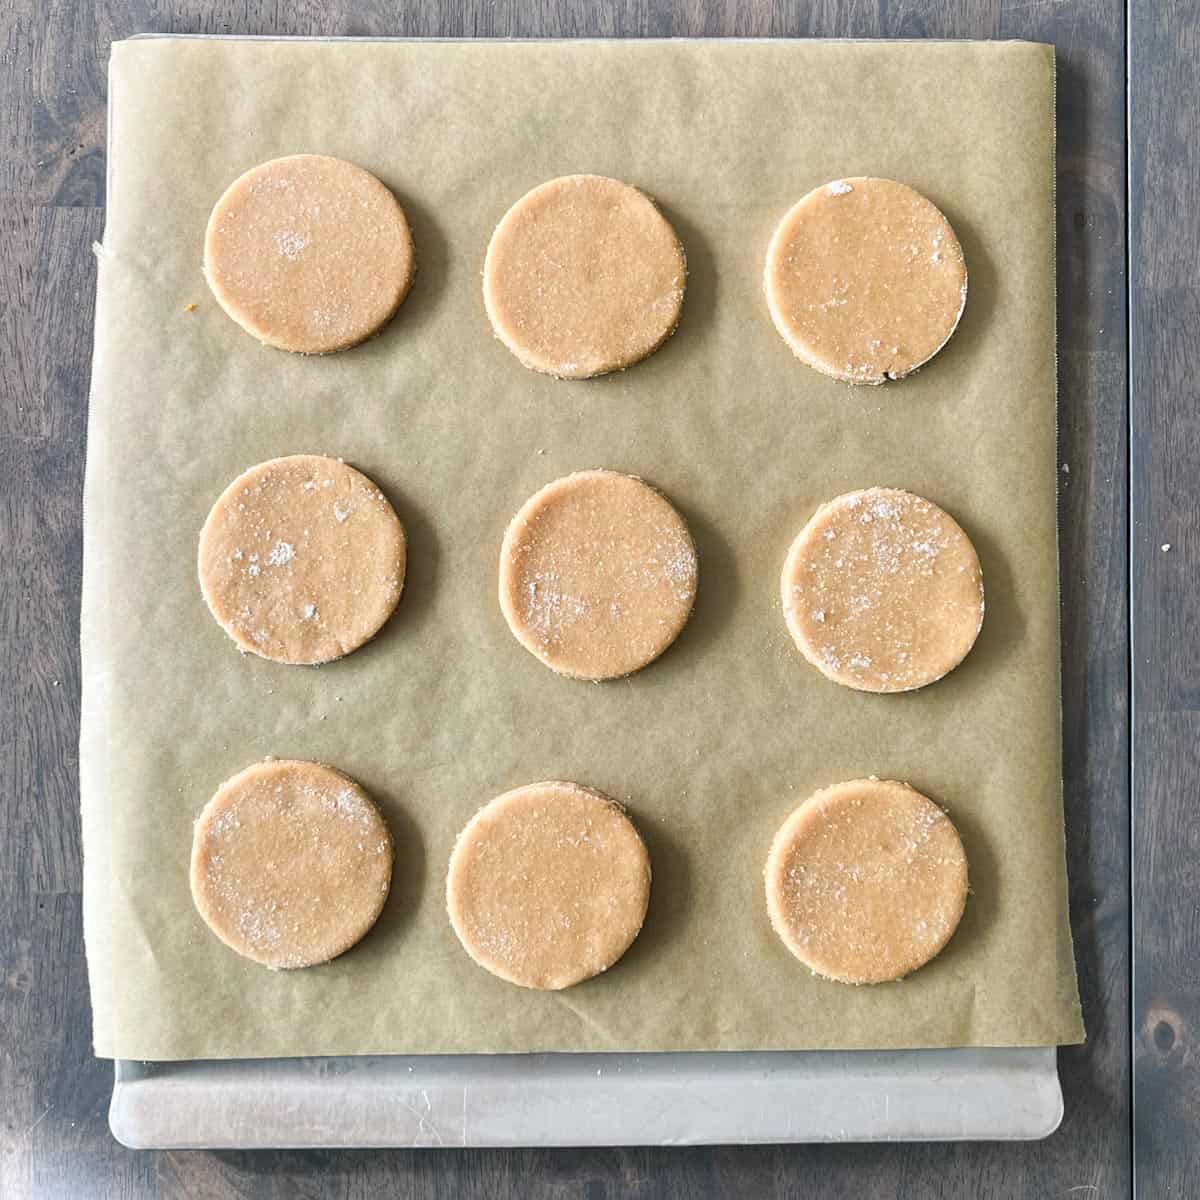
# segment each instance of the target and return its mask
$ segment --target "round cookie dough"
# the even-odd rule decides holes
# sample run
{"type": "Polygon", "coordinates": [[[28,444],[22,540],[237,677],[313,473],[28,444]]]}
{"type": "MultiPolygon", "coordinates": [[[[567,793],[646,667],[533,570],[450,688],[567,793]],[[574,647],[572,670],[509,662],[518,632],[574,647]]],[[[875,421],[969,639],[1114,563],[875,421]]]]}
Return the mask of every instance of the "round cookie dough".
{"type": "Polygon", "coordinates": [[[774,838],[766,864],[766,900],[772,926],[792,954],[821,976],[847,983],[868,984],[900,979],[928,962],[947,945],[963,914],[968,888],[967,861],[956,829],[941,808],[905,783],[872,779],[842,783],[818,792],[792,813],[774,838]]]}
{"type": "Polygon", "coordinates": [[[575,783],[552,781],[527,785],[497,797],[476,814],[459,835],[450,859],[446,889],[449,919],[464,948],[474,961],[499,978],[523,987],[545,990],[564,989],[605,971],[618,961],[639,934],[648,905],[652,869],[644,843],[619,804],[600,793],[575,783]]]}
{"type": "Polygon", "coordinates": [[[623,182],[597,175],[572,175],[548,181],[524,195],[506,214],[494,232],[486,254],[483,278],[484,302],[496,335],[526,367],[561,378],[583,379],[631,366],[656,350],[677,327],[683,300],[687,270],[683,248],[670,224],[646,194],[623,182]]]}
{"type": "Polygon", "coordinates": [[[499,600],[510,629],[523,646],[554,671],[575,678],[596,680],[623,677],[649,664],[668,648],[688,621],[697,589],[697,557],[685,521],[662,495],[640,479],[608,470],[587,470],[553,481],[528,500],[512,520],[504,537],[500,558],[499,600]]]}
{"type": "Polygon", "coordinates": [[[391,615],[399,600],[405,575],[406,549],[404,529],[385,496],[369,478],[339,460],[316,455],[297,455],[271,460],[250,469],[228,486],[210,512],[199,538],[198,571],[203,595],[214,617],[240,648],[276,662],[314,665],[342,657],[370,640],[391,615]]]}
{"type": "Polygon", "coordinates": [[[224,783],[199,816],[195,826],[190,870],[191,890],[196,907],[212,931],[235,952],[274,969],[303,967],[329,961],[355,945],[374,926],[388,895],[393,863],[393,845],[390,833],[374,804],[355,781],[331,767],[306,761],[269,760],[247,768],[224,783]]]}
{"type": "Polygon", "coordinates": [[[936,504],[901,489],[876,488],[845,494],[821,506],[795,540],[786,559],[781,580],[782,607],[790,633],[804,656],[832,681],[857,690],[880,693],[907,692],[939,680],[962,661],[977,639],[985,613],[982,574],[975,548],[958,524],[936,504]]]}
{"type": "Polygon", "coordinates": [[[405,214],[393,194],[376,177],[354,164],[327,156],[304,154],[272,160],[252,168],[232,183],[218,201],[210,217],[204,242],[204,273],[214,295],[226,313],[246,331],[268,346],[304,354],[323,354],[345,349],[365,340],[390,320],[409,291],[415,271],[413,242],[405,214]]]}
{"type": "Polygon", "coordinates": [[[767,255],[764,281],[769,311],[780,334],[799,358],[819,371],[848,383],[877,384],[906,376],[933,357],[953,334],[966,303],[967,275],[963,251],[946,217],[928,200],[904,184],[885,179],[860,177],[833,181],[810,192],[785,215],[772,238],[767,255]]]}

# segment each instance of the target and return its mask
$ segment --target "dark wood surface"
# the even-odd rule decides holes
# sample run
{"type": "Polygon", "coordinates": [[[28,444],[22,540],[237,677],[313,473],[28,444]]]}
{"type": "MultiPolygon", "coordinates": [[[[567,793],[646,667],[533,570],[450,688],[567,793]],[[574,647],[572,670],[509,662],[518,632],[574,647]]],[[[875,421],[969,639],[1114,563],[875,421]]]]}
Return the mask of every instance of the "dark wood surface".
{"type": "Polygon", "coordinates": [[[1133,1021],[1138,1192],[1145,1197],[1186,1197],[1200,1194],[1200,827],[1197,817],[1200,786],[1200,606],[1196,598],[1200,565],[1200,404],[1192,356],[1200,329],[1200,210],[1195,199],[1200,173],[1200,114],[1195,101],[1200,71],[1195,55],[1196,11],[1186,33],[1176,23],[1186,10],[1150,0],[1133,0],[1130,115],[1131,413],[1134,426],[1131,546],[1133,647],[1135,978],[1133,1021]]]}
{"type": "MultiPolygon", "coordinates": [[[[481,0],[401,5],[261,0],[109,0],[100,4],[7,0],[0,11],[0,897],[0,1196],[123,1197],[620,1196],[1119,1197],[1130,1191],[1129,776],[1126,369],[1125,12],[1119,0],[828,0],[806,3],[640,0],[601,6],[578,0],[481,0]],[[1066,810],[1073,927],[1090,1042],[1059,1054],[1067,1111],[1061,1130],[1043,1143],[491,1152],[131,1153],[112,1141],[105,1122],[112,1066],[92,1058],[80,920],[77,751],[81,503],[94,279],[91,244],[103,234],[105,71],[109,42],[141,31],[353,35],[1022,37],[1058,44],[1061,518],[1066,810]]],[[[1134,6],[1150,58],[1136,117],[1163,139],[1136,159],[1134,267],[1144,266],[1136,297],[1154,336],[1139,347],[1139,365],[1161,390],[1139,407],[1148,429],[1138,446],[1138,612],[1150,631],[1138,650],[1170,684],[1139,670],[1139,804],[1148,817],[1138,874],[1160,907],[1142,912],[1141,931],[1151,952],[1138,1001],[1142,1110],[1171,1114],[1146,1140],[1168,1164],[1149,1196],[1186,1195],[1185,1168],[1197,1168],[1196,962],[1170,958],[1181,928],[1196,942],[1197,912],[1173,891],[1198,882],[1187,768],[1196,768],[1200,673],[1194,639],[1195,485],[1186,472],[1200,439],[1200,420],[1189,389],[1186,326],[1200,315],[1196,239],[1153,238],[1188,214],[1197,172],[1186,173],[1198,68],[1181,50],[1180,7],[1141,0],[1134,6]]]]}

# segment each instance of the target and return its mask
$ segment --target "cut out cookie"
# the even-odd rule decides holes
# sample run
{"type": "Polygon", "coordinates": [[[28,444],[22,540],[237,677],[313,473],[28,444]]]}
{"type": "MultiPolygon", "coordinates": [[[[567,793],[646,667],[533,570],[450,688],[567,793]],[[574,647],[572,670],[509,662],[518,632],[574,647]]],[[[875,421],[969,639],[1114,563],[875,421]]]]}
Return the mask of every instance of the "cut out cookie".
{"type": "Polygon", "coordinates": [[[838,497],[822,506],[798,535],[786,559],[781,580],[782,607],[790,633],[804,656],[832,681],[866,692],[903,692],[938,681],[962,661],[978,637],[984,614],[982,572],[974,547],[957,523],[934,503],[900,489],[872,488],[838,497]]]}
{"type": "Polygon", "coordinates": [[[684,251],[671,225],[647,196],[629,184],[597,175],[574,175],[551,180],[530,191],[507,212],[493,234],[485,258],[483,284],[485,306],[496,335],[526,367],[564,379],[588,378],[632,365],[655,351],[676,328],[682,307],[686,275],[684,251]]]}
{"type": "Polygon", "coordinates": [[[775,836],[766,865],[766,898],[772,926],[790,951],[817,974],[843,983],[866,984],[899,979],[927,963],[945,947],[960,922],[968,890],[967,862],[958,833],[942,809],[905,783],[868,779],[843,783],[820,791],[795,810],[775,836]]]}
{"type": "Polygon", "coordinates": [[[407,563],[404,529],[382,492],[366,476],[338,460],[316,455],[297,455],[268,461],[252,468],[229,485],[211,510],[199,538],[198,571],[203,595],[215,619],[240,648],[276,662],[314,665],[342,657],[370,640],[391,615],[400,597],[407,563]]]}
{"type": "Polygon", "coordinates": [[[604,972],[621,958],[640,932],[648,904],[652,869],[644,844],[620,806],[602,794],[574,783],[553,781],[529,785],[502,795],[483,808],[460,833],[451,856],[447,881],[447,908],[455,933],[473,960],[496,976],[520,986],[545,990],[560,990],[604,972]]]}
{"type": "Polygon", "coordinates": [[[305,354],[323,354],[346,349],[368,338],[390,320],[408,293],[415,273],[415,254],[407,220],[394,195],[373,175],[349,162],[325,156],[306,154],[276,159],[256,166],[235,180],[218,201],[209,220],[204,243],[204,273],[217,301],[235,322],[261,342],[280,349],[305,354]]]}
{"type": "Polygon", "coordinates": [[[684,628],[693,605],[697,584],[697,558],[692,540],[682,517],[660,493],[637,478],[606,470],[585,470],[552,482],[530,498],[511,521],[500,552],[499,600],[510,629],[524,647],[557,673],[590,680],[615,678],[635,672],[661,655],[684,628]]]}
{"type": "Polygon", "coordinates": [[[947,342],[957,326],[966,302],[967,274],[962,249],[947,219],[930,201],[906,185],[886,179],[852,178],[824,184],[801,199],[783,218],[768,248],[764,280],[768,306],[777,330],[799,358],[821,372],[848,383],[875,384],[902,378],[932,358],[947,342]]]}
{"type": "Polygon", "coordinates": [[[205,808],[195,824],[190,875],[192,895],[202,917],[219,939],[242,956],[275,969],[311,966],[335,958],[357,943],[373,927],[388,895],[393,863],[393,840],[377,809],[357,782],[326,765],[296,760],[270,760],[252,766],[225,782],[205,808]]]}

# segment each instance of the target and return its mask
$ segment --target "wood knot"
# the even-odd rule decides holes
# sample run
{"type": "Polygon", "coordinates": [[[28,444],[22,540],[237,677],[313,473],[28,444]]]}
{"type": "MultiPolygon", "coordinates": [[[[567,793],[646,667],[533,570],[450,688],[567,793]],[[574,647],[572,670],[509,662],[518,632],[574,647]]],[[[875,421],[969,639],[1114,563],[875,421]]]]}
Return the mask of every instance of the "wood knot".
{"type": "Polygon", "coordinates": [[[1158,1059],[1164,1062],[1180,1063],[1190,1056],[1191,1046],[1191,1036],[1185,1019],[1176,1011],[1162,1004],[1148,1008],[1143,1025],[1142,1036],[1144,1041],[1158,1059]]]}

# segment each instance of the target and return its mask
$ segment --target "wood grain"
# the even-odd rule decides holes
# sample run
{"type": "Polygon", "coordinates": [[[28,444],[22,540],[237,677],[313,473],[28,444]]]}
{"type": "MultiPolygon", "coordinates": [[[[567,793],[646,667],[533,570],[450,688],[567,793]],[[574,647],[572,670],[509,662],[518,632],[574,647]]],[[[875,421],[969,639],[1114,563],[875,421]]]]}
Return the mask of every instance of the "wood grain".
{"type": "Polygon", "coordinates": [[[1131,556],[1134,771],[1134,1077],[1137,1195],[1147,1197],[1195,1195],[1200,1141],[1200,825],[1196,818],[1197,781],[1200,777],[1200,614],[1196,584],[1200,561],[1200,527],[1196,480],[1200,461],[1200,415],[1193,363],[1200,313],[1196,266],[1200,256],[1200,215],[1196,212],[1200,125],[1194,98],[1200,75],[1195,57],[1196,11],[1187,5],[1136,0],[1129,5],[1131,42],[1130,102],[1131,422],[1133,427],[1131,556]]]}
{"type": "MultiPolygon", "coordinates": [[[[0,554],[0,1030],[0,1196],[249,1197],[485,1196],[489,1197],[726,1196],[1118,1197],[1129,1192],[1127,728],[1123,6],[1116,0],[730,0],[633,0],[601,6],[578,0],[462,0],[458,5],[255,0],[110,0],[100,5],[11,0],[0,29],[0,310],[0,554]],[[77,775],[80,504],[94,280],[90,247],[103,226],[105,64],[110,41],[141,31],[405,36],[700,36],[1025,37],[1059,45],[1059,259],[1061,500],[1065,770],[1072,919],[1090,1041],[1059,1055],[1068,1112],[1061,1131],[1042,1144],[639,1149],[562,1152],[214,1153],[134,1154],[114,1144],[105,1125],[111,1065],[92,1058],[80,922],[77,775]]],[[[1154,728],[1163,745],[1179,747],[1199,684],[1195,662],[1163,633],[1152,653],[1176,653],[1178,684],[1154,728]]],[[[1180,622],[1189,616],[1182,555],[1167,566],[1147,553],[1140,562],[1165,591],[1143,594],[1146,607],[1171,593],[1180,622]]],[[[1196,260],[1163,256],[1155,319],[1182,321],[1170,305],[1196,260]]],[[[1151,779],[1177,826],[1189,760],[1178,756],[1151,779]]],[[[1184,1004],[1182,968],[1162,994],[1179,1024],[1172,1046],[1187,1047],[1200,1013],[1184,1004]]],[[[1185,405],[1182,340],[1163,349],[1160,368],[1177,389],[1162,401],[1185,405]]],[[[1161,482],[1154,515],[1185,519],[1186,478],[1161,482]]],[[[1182,1050],[1154,1051],[1163,1097],[1187,1078],[1182,1050]]],[[[1174,879],[1185,879],[1188,864],[1169,845],[1183,827],[1157,828],[1174,879]]],[[[1154,211],[1183,212],[1182,177],[1154,211]]],[[[1171,460],[1182,469],[1197,438],[1194,424],[1171,460]]],[[[1180,1145],[1174,1170],[1195,1162],[1195,1148],[1180,1145]]],[[[1176,179],[1179,161],[1165,153],[1161,169],[1176,179]]],[[[1156,1022],[1150,1042],[1167,1042],[1156,1022]]]]}

